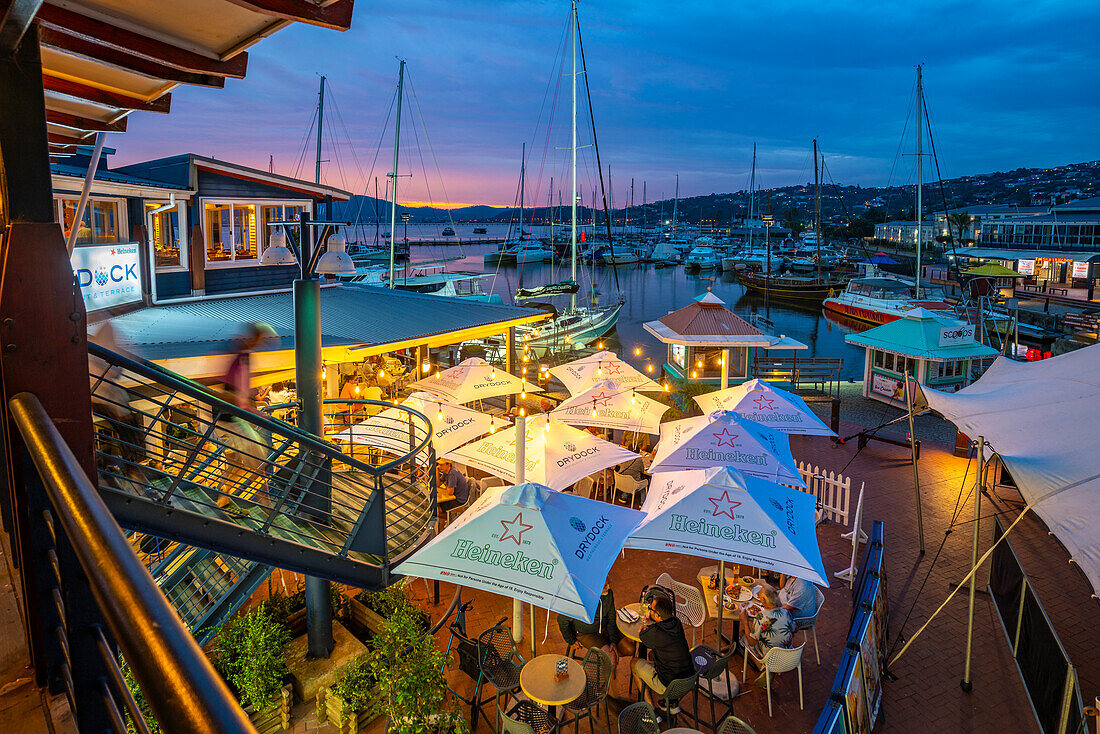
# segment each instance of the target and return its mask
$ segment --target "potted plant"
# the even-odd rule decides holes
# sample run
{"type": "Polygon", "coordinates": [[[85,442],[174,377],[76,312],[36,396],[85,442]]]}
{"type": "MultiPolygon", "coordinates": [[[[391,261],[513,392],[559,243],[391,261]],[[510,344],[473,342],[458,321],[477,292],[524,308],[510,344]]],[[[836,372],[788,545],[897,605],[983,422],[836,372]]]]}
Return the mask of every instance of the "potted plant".
{"type": "Polygon", "coordinates": [[[411,603],[401,587],[391,586],[377,592],[362,591],[346,601],[345,616],[356,632],[373,637],[381,631],[387,618],[399,608],[407,608],[413,614],[419,617],[424,631],[428,629],[430,620],[424,612],[411,603]]]}
{"type": "Polygon", "coordinates": [[[288,673],[286,662],[286,649],[291,637],[286,628],[269,610],[264,603],[253,611],[239,615],[222,625],[212,644],[211,657],[215,667],[236,694],[239,701],[260,734],[288,729],[289,723],[290,686],[283,683],[288,673]]]}
{"type": "Polygon", "coordinates": [[[393,598],[394,605],[374,639],[374,650],[367,660],[367,669],[378,683],[380,711],[387,717],[387,731],[393,734],[421,734],[425,732],[467,732],[465,718],[448,706],[448,690],[443,672],[447,655],[435,647],[433,637],[427,633],[422,613],[401,593],[403,603],[393,598]]]}
{"type": "Polygon", "coordinates": [[[379,686],[372,676],[367,661],[360,659],[349,664],[344,668],[331,688],[322,688],[317,698],[317,709],[318,721],[323,724],[327,722],[336,727],[339,734],[355,734],[366,726],[381,714],[379,686]]]}

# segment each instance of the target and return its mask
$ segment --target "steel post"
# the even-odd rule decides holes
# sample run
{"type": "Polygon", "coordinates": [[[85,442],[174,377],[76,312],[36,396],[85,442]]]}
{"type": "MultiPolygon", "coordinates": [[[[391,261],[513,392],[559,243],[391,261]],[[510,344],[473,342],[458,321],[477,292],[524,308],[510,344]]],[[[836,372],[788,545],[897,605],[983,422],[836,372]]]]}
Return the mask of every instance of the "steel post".
{"type": "Polygon", "coordinates": [[[984,450],[984,437],[979,435],[977,450],[978,461],[974,492],[974,503],[975,511],[972,535],[972,549],[971,572],[969,584],[966,655],[963,680],[959,683],[963,690],[968,692],[972,690],[971,667],[975,597],[977,573],[976,569],[978,554],[980,523],[981,496],[984,486],[985,457],[984,450]]]}

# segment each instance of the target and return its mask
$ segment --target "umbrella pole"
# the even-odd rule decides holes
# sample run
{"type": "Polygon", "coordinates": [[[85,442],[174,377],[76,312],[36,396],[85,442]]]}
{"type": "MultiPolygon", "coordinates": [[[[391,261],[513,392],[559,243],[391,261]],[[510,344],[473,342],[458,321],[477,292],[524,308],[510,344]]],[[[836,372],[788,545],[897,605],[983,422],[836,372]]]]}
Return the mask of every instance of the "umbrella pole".
{"type": "Polygon", "coordinates": [[[977,469],[974,493],[975,511],[975,517],[972,535],[972,552],[971,571],[969,587],[966,654],[963,678],[960,682],[961,689],[968,692],[972,690],[971,669],[971,663],[975,598],[975,587],[977,574],[980,520],[981,496],[984,486],[985,461],[984,448],[984,437],[979,435],[977,446],[977,469]]]}
{"type": "Polygon", "coordinates": [[[723,649],[722,628],[724,606],[725,584],[725,564],[724,560],[720,560],[718,573],[717,596],[717,604],[718,610],[716,635],[717,633],[717,647],[720,654],[723,649]]]}
{"type": "MultiPolygon", "coordinates": [[[[525,442],[526,432],[524,415],[517,415],[515,424],[516,436],[515,473],[516,484],[523,483],[525,468],[525,442]]],[[[514,643],[520,643],[523,639],[523,603],[518,599],[513,599],[513,622],[512,631],[514,643]]],[[[532,647],[534,642],[532,631],[532,647]]]]}

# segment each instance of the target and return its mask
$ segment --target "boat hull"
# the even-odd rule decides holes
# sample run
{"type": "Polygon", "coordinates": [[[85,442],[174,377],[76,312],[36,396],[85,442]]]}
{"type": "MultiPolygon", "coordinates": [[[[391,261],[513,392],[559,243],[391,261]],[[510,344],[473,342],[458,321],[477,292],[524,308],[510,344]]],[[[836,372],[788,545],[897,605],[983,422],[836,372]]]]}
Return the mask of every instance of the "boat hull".
{"type": "MultiPolygon", "coordinates": [[[[899,319],[905,315],[904,310],[873,308],[849,303],[839,298],[829,297],[823,301],[824,310],[863,322],[878,325],[889,323],[899,319]]],[[[908,304],[910,309],[919,307],[950,314],[950,308],[942,302],[912,302],[908,304]]]]}
{"type": "MultiPolygon", "coordinates": [[[[622,308],[622,303],[613,308],[602,311],[590,318],[585,318],[580,322],[565,328],[556,328],[554,322],[537,326],[538,335],[527,339],[525,343],[534,348],[562,347],[568,344],[572,345],[583,344],[603,336],[613,329],[616,325],[622,308]]],[[[567,317],[560,315],[558,319],[567,317]]]]}
{"type": "Polygon", "coordinates": [[[738,271],[735,276],[740,283],[748,290],[763,294],[766,292],[770,298],[794,301],[821,302],[832,294],[841,290],[846,286],[846,281],[840,280],[821,281],[811,280],[802,281],[794,278],[772,278],[762,277],[750,271],[738,271]]]}

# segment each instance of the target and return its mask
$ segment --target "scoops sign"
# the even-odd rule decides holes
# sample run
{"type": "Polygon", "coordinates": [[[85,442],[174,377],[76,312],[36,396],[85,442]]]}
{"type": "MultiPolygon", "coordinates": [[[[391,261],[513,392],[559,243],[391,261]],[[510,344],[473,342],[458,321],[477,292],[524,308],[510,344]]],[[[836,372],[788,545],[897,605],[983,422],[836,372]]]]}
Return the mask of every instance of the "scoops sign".
{"type": "Polygon", "coordinates": [[[139,246],[134,244],[75,247],[71,257],[72,268],[83,295],[86,311],[92,311],[142,300],[139,262],[139,246]]]}

